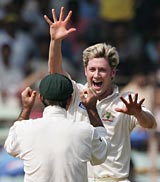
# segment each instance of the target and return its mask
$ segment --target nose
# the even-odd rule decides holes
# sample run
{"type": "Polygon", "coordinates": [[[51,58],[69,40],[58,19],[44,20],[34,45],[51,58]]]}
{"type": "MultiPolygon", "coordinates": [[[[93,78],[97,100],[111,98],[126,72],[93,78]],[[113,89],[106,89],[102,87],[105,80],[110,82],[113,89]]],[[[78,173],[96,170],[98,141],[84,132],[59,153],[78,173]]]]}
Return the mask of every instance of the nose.
{"type": "Polygon", "coordinates": [[[96,70],[94,73],[94,77],[97,78],[101,77],[100,76],[99,70],[96,70]]]}

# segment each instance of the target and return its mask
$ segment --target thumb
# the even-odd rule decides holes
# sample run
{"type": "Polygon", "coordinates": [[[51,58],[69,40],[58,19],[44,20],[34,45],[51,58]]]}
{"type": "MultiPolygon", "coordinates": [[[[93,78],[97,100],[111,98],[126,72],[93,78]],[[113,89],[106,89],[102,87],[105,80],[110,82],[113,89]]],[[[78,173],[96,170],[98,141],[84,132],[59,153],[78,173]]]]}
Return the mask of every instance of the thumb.
{"type": "Polygon", "coordinates": [[[35,92],[34,90],[31,95],[31,96],[34,100],[37,94],[36,90],[35,92]]]}
{"type": "Polygon", "coordinates": [[[86,98],[85,99],[84,91],[80,91],[79,93],[80,95],[81,101],[84,102],[86,98]]]}

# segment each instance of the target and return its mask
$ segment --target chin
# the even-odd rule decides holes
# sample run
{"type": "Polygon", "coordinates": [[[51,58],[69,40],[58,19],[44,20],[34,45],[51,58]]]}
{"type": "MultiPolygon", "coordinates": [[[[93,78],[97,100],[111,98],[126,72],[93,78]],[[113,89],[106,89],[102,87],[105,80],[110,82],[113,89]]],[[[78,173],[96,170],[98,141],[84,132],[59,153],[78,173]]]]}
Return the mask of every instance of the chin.
{"type": "Polygon", "coordinates": [[[98,90],[95,91],[97,96],[101,96],[102,95],[101,91],[96,91],[98,90]]]}

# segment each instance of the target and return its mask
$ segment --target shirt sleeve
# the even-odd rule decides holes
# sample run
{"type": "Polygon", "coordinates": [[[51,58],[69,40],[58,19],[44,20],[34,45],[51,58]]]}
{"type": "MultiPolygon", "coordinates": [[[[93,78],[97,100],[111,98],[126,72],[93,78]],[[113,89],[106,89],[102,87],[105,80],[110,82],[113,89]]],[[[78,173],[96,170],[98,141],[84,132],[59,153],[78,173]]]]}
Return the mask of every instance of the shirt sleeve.
{"type": "MultiPolygon", "coordinates": [[[[131,132],[132,130],[135,126],[142,127],[139,123],[137,119],[132,115],[131,117],[130,115],[130,120],[131,120],[130,124],[131,132]]],[[[154,117],[153,113],[148,109],[144,106],[142,106],[142,109],[143,111],[148,113],[154,117]]],[[[155,129],[157,127],[156,122],[155,122],[153,126],[151,126],[153,127],[149,129],[155,129]]]]}
{"type": "Polygon", "coordinates": [[[94,128],[94,129],[92,141],[92,147],[91,151],[92,149],[91,159],[90,161],[91,165],[98,165],[102,163],[106,160],[107,154],[110,147],[109,145],[110,145],[109,141],[106,140],[106,137],[107,133],[105,128],[103,127],[98,127],[94,128]]]}
{"type": "Polygon", "coordinates": [[[15,122],[13,126],[10,128],[9,133],[5,141],[4,148],[7,152],[8,153],[13,156],[15,157],[19,157],[21,149],[20,148],[20,144],[18,132],[18,131],[22,130],[20,128],[21,125],[19,121],[18,121],[16,122],[15,122]]]}

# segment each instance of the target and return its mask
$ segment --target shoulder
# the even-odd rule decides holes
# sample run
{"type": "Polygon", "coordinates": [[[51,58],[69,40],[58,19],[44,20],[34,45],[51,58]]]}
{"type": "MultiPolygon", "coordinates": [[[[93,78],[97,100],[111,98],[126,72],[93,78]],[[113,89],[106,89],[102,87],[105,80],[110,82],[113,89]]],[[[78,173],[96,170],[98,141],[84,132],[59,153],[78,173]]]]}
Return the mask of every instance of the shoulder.
{"type": "Polygon", "coordinates": [[[20,130],[23,129],[32,128],[33,126],[34,125],[39,124],[39,123],[41,119],[42,118],[37,118],[39,119],[31,119],[27,120],[17,121],[13,124],[12,128],[15,128],[20,130]]]}
{"type": "Polygon", "coordinates": [[[82,91],[85,87],[83,84],[75,82],[74,80],[70,80],[72,81],[73,89],[74,90],[72,96],[72,100],[74,104],[76,99],[78,103],[80,99],[80,93],[79,95],[80,91],[82,91]]]}
{"type": "Polygon", "coordinates": [[[126,92],[121,92],[120,95],[121,96],[125,98],[129,96],[127,95],[135,95],[135,93],[131,91],[124,91],[126,92]]]}
{"type": "Polygon", "coordinates": [[[91,135],[92,137],[94,130],[94,128],[91,124],[84,121],[79,121],[81,122],[75,122],[75,131],[78,135],[78,133],[81,135],[85,135],[83,136],[87,135],[91,135]]]}
{"type": "Polygon", "coordinates": [[[72,80],[71,79],[74,90],[76,89],[80,90],[84,89],[85,86],[81,83],[77,83],[76,81],[72,80]]]}
{"type": "Polygon", "coordinates": [[[82,121],[78,122],[75,122],[75,125],[81,129],[84,130],[93,130],[94,128],[91,124],[86,122],[87,121],[82,121]]]}

